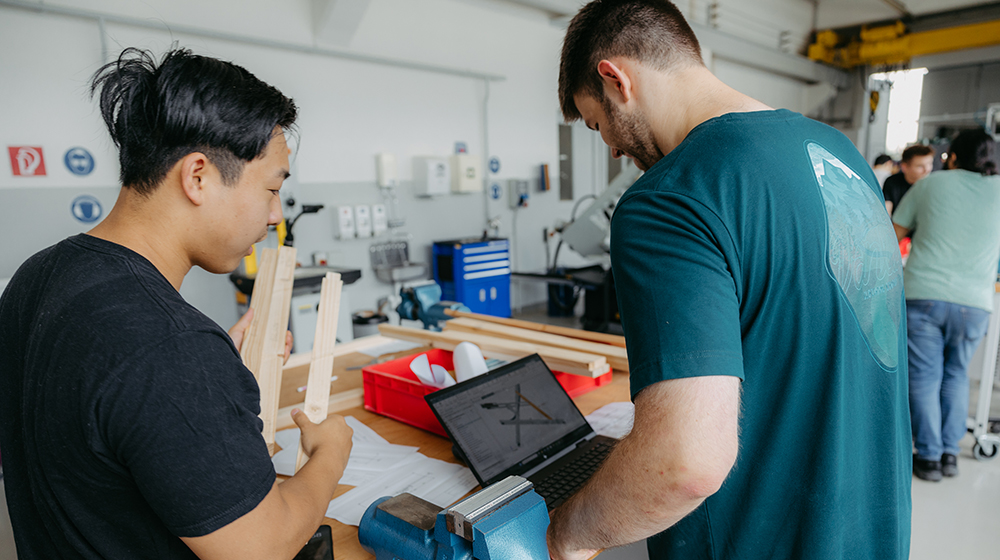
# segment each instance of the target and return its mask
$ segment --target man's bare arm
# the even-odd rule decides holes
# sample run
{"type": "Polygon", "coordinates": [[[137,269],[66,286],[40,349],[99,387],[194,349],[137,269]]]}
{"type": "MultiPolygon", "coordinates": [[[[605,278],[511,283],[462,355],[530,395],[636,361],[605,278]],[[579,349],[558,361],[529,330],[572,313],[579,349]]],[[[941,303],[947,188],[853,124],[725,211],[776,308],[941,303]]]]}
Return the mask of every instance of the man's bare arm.
{"type": "Polygon", "coordinates": [[[902,241],[902,240],[908,236],[911,230],[895,223],[893,223],[894,228],[898,242],[902,241]]]}
{"type": "Polygon", "coordinates": [[[631,433],[620,442],[601,468],[581,491],[554,512],[549,529],[549,547],[552,560],[586,559],[599,549],[628,544],[656,534],[678,522],[719,489],[737,458],[740,391],[740,380],[732,376],[707,376],[664,381],[648,387],[637,396],[634,427],[631,433]]]}
{"type": "Polygon", "coordinates": [[[303,412],[293,413],[294,419],[301,429],[303,445],[310,459],[296,475],[282,483],[276,483],[261,503],[247,514],[226,526],[202,537],[182,538],[186,545],[203,560],[237,560],[292,558],[306,543],[322,522],[326,509],[346,466],[350,451],[352,431],[341,416],[331,416],[319,425],[311,423],[303,412]]]}

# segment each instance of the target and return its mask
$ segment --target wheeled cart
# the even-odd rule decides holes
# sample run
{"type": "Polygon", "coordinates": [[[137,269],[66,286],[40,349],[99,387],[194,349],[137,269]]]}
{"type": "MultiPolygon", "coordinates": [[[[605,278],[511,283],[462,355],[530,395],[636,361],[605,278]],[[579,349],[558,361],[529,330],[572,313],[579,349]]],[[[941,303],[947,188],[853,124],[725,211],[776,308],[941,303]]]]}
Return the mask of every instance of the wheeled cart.
{"type": "MultiPolygon", "coordinates": [[[[973,453],[977,460],[991,460],[997,457],[1000,446],[1000,435],[990,432],[991,424],[996,425],[1000,424],[1000,419],[989,417],[995,376],[1000,366],[998,358],[1000,346],[1000,293],[994,295],[994,307],[990,317],[987,333],[981,345],[982,349],[982,363],[980,369],[980,385],[975,412],[975,416],[969,418],[967,422],[968,429],[975,438],[973,453]]],[[[969,373],[975,374],[974,366],[969,373]]]]}

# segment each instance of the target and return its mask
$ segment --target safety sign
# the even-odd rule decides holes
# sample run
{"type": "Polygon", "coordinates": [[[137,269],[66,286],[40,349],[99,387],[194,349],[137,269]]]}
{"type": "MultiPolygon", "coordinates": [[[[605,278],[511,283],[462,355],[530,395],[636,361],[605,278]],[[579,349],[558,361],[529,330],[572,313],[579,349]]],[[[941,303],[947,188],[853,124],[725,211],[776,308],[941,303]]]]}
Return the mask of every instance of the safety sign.
{"type": "Polygon", "coordinates": [[[489,168],[492,173],[498,173],[500,169],[500,160],[496,157],[492,157],[489,162],[489,168]]]}
{"type": "Polygon", "coordinates": [[[502,195],[502,188],[499,184],[493,183],[490,188],[490,197],[495,200],[498,200],[502,195]]]}
{"type": "Polygon", "coordinates": [[[88,175],[94,170],[94,160],[91,154],[85,149],[81,147],[75,147],[68,150],[64,156],[64,162],[69,171],[75,175],[84,176],[88,175]]]}
{"type": "Polygon", "coordinates": [[[103,216],[103,210],[101,204],[98,199],[90,195],[81,195],[74,199],[71,206],[71,210],[74,217],[79,221],[85,223],[92,223],[97,221],[103,216]]]}
{"type": "Polygon", "coordinates": [[[46,176],[46,171],[41,147],[33,146],[8,146],[12,170],[14,176],[46,176]]]}

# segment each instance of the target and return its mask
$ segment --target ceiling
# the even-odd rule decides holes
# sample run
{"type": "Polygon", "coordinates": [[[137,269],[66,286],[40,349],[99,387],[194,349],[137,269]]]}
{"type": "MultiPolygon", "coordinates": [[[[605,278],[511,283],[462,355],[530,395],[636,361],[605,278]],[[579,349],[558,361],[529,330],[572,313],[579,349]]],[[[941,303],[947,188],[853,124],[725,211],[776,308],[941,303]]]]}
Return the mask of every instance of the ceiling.
{"type": "MultiPolygon", "coordinates": [[[[989,4],[999,4],[994,2],[959,0],[788,0],[779,3],[773,0],[722,0],[718,3],[724,7],[728,3],[739,3],[741,10],[753,9],[756,4],[761,10],[776,10],[775,4],[813,4],[817,5],[816,24],[817,29],[836,28],[898,18],[905,15],[903,10],[916,16],[989,4]]],[[[564,17],[574,14],[587,0],[503,0],[509,3],[527,6],[547,12],[554,17],[564,17]]],[[[690,0],[675,0],[683,9],[690,0]]],[[[707,4],[708,0],[696,0],[694,4],[707,4]]]]}

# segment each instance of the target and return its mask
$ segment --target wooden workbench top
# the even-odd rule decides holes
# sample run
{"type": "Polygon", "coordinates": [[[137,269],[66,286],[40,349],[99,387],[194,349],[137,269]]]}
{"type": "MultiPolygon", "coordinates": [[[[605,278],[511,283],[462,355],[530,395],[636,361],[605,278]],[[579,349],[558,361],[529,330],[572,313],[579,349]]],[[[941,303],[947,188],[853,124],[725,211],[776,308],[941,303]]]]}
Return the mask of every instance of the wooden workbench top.
{"type": "MultiPolygon", "coordinates": [[[[419,452],[431,458],[457,463],[452,453],[450,440],[367,411],[361,405],[335,412],[344,416],[353,416],[374,430],[391,443],[419,447],[419,452]]],[[[586,415],[611,402],[629,400],[629,377],[625,374],[614,373],[611,383],[574,399],[581,412],[586,415]]],[[[343,524],[327,517],[323,522],[331,526],[334,543],[334,555],[337,560],[361,560],[374,558],[361,547],[358,540],[356,527],[343,524]]],[[[333,374],[339,376],[332,388],[337,391],[361,386],[361,371],[356,367],[371,362],[372,357],[359,353],[353,353],[337,358],[333,374]]],[[[286,369],[282,395],[282,406],[296,402],[296,394],[301,401],[301,393],[296,393],[295,388],[304,384],[297,378],[302,374],[296,371],[291,373],[286,369]]],[[[340,485],[331,499],[351,490],[352,486],[340,485]]],[[[423,349],[415,349],[400,354],[412,354],[423,349]]]]}

